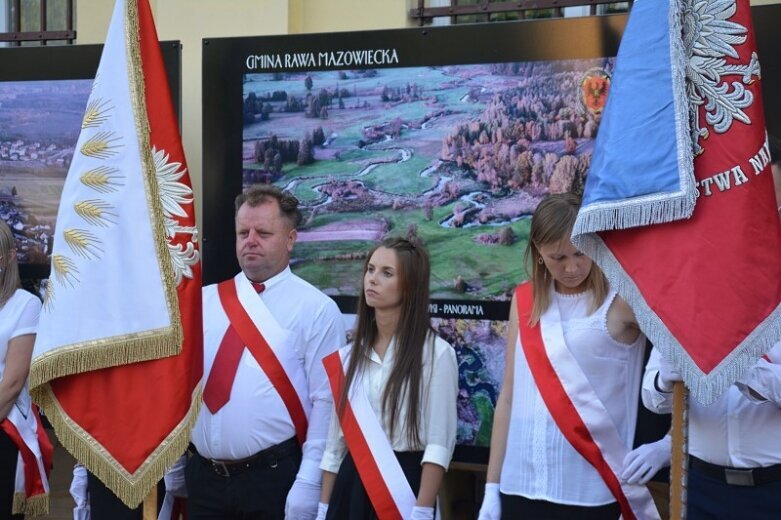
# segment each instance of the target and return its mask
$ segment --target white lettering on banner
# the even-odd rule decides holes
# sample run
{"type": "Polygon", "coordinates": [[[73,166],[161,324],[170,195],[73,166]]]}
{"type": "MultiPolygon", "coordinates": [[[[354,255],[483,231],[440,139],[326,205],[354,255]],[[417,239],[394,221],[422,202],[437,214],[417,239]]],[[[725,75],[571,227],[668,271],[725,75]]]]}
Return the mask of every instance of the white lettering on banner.
{"type": "MultiPolygon", "coordinates": [[[[748,182],[750,179],[745,173],[741,165],[737,165],[729,169],[705,178],[697,182],[698,192],[698,197],[701,195],[708,197],[716,193],[729,191],[734,187],[740,186],[748,182]]],[[[748,163],[753,167],[754,175],[758,175],[765,170],[770,161],[769,148],[769,144],[767,139],[758,152],[748,159],[748,163]]]]}
{"type": "Polygon", "coordinates": [[[770,162],[769,142],[766,140],[764,145],[755,156],[749,159],[750,163],[754,169],[754,174],[758,176],[770,162]]]}
{"type": "Polygon", "coordinates": [[[293,68],[340,67],[383,65],[399,64],[398,50],[394,49],[378,49],[342,50],[318,52],[304,52],[296,53],[248,55],[245,61],[246,70],[293,68]]]}

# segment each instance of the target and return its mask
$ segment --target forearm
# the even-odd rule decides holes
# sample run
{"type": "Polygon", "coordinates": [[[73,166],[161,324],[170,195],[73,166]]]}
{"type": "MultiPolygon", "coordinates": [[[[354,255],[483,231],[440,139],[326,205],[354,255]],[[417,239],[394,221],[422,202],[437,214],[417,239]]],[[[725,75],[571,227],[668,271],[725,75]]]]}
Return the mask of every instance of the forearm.
{"type": "Polygon", "coordinates": [[[417,498],[416,505],[424,507],[434,507],[439,490],[440,489],[445,469],[441,465],[430,463],[423,463],[422,468],[421,482],[417,498]]]}
{"type": "Polygon", "coordinates": [[[491,482],[498,483],[500,479],[502,465],[505,457],[507,436],[509,426],[510,408],[511,403],[505,395],[505,389],[503,389],[499,397],[495,411],[490,444],[490,450],[488,467],[486,481],[491,482]]]}
{"type": "Polygon", "coordinates": [[[320,502],[327,504],[330,503],[331,496],[336,478],[337,474],[329,471],[323,471],[322,476],[321,491],[320,502]]]}
{"type": "Polygon", "coordinates": [[[8,344],[3,374],[0,380],[0,418],[4,419],[8,415],[22,390],[29,374],[30,364],[34,342],[35,334],[27,334],[11,339],[8,344]]]}
{"type": "Polygon", "coordinates": [[[20,382],[14,381],[7,381],[5,378],[0,381],[0,420],[5,419],[16,401],[24,385],[24,379],[20,382]]]}

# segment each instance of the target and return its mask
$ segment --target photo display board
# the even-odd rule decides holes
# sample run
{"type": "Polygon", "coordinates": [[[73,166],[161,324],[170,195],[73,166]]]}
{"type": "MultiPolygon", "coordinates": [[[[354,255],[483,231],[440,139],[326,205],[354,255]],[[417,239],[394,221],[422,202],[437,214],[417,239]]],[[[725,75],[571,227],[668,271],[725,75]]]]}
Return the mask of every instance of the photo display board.
{"type": "Polygon", "coordinates": [[[292,270],[334,298],[345,314],[353,313],[367,251],[383,237],[415,235],[427,245],[432,261],[430,309],[436,331],[455,347],[459,364],[458,435],[455,461],[486,463],[494,408],[504,372],[505,335],[513,287],[527,278],[523,257],[528,240],[530,217],[538,202],[549,192],[582,191],[626,16],[609,16],[365,32],[213,39],[203,41],[204,284],[232,277],[239,269],[234,255],[233,200],[243,188],[256,183],[272,183],[293,193],[300,199],[304,217],[292,255],[292,270]]]}

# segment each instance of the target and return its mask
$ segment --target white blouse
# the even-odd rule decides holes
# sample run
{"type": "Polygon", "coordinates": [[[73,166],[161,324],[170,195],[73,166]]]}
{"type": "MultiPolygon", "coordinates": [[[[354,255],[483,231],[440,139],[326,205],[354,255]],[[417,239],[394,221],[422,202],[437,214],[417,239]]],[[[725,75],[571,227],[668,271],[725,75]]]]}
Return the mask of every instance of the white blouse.
{"type": "MultiPolygon", "coordinates": [[[[424,451],[422,462],[434,463],[445,468],[449,466],[456,440],[457,416],[456,403],[458,391],[458,370],[454,348],[444,340],[435,335],[432,350],[430,341],[426,342],[423,357],[423,380],[421,384],[421,394],[419,434],[421,445],[415,446],[409,444],[406,434],[408,412],[406,394],[402,393],[398,406],[397,425],[391,437],[388,419],[385,415],[382,404],[383,393],[393,367],[397,346],[394,338],[389,345],[382,360],[373,349],[362,378],[364,389],[374,412],[381,420],[385,433],[390,437],[393,451],[424,451]]],[[[332,413],[327,443],[320,468],[336,474],[347,452],[346,445],[337,414],[332,413]]],[[[338,397],[333,400],[338,404],[338,397]]]]}
{"type": "MultiPolygon", "coordinates": [[[[518,341],[516,345],[516,359],[511,414],[506,451],[500,479],[501,493],[563,504],[585,506],[603,505],[616,501],[594,467],[575,450],[559,430],[540,395],[518,341]]],[[[633,441],[642,371],[644,336],[640,336],[630,345],[619,343],[610,336],[607,326],[607,312],[616,295],[612,290],[601,307],[589,316],[590,292],[573,295],[563,295],[553,292],[552,305],[558,305],[565,342],[610,415],[623,441],[630,447],[633,441]]]]}
{"type": "MultiPolygon", "coordinates": [[[[39,316],[42,305],[39,299],[30,293],[18,288],[8,301],[0,309],[0,379],[4,373],[6,359],[8,352],[9,342],[13,339],[24,335],[36,333],[39,316]]],[[[31,402],[27,388],[27,382],[20,393],[16,403],[24,409],[29,409],[31,402]]]]}

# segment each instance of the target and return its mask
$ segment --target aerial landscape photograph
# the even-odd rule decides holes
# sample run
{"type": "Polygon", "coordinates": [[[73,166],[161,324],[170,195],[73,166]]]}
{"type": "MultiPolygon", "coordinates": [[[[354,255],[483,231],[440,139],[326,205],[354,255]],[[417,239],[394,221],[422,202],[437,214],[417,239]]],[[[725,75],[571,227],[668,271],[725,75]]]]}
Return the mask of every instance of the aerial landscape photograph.
{"type": "Polygon", "coordinates": [[[30,81],[0,82],[0,218],[9,224],[16,238],[20,263],[49,265],[56,217],[63,186],[79,134],[85,108],[93,80],[57,80],[53,81],[30,81]]]}
{"type": "MultiPolygon", "coordinates": [[[[514,287],[526,278],[523,262],[531,214],[546,193],[582,190],[599,122],[609,88],[614,58],[593,59],[327,71],[255,73],[243,76],[243,116],[242,185],[270,182],[292,192],[301,200],[304,218],[293,253],[292,270],[332,296],[356,296],[366,252],[380,239],[392,235],[416,236],[426,244],[432,258],[431,298],[452,301],[509,301],[514,287]]],[[[459,316],[435,318],[434,326],[457,350],[460,378],[458,444],[488,446],[493,411],[502,377],[506,323],[504,319],[459,316]]]]}

